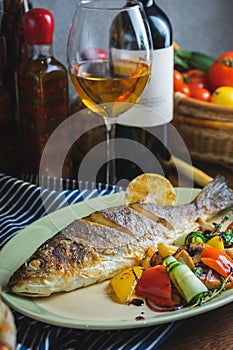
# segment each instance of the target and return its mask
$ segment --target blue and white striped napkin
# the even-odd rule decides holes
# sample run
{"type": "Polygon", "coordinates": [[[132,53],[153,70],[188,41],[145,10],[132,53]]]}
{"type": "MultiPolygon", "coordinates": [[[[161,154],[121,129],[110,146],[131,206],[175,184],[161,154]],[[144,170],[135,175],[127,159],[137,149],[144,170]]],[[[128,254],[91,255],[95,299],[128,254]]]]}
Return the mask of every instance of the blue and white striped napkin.
{"type": "MultiPolygon", "coordinates": [[[[119,192],[122,188],[100,184],[92,184],[80,181],[59,179],[45,178],[40,181],[40,186],[36,185],[37,180],[30,177],[21,180],[4,174],[0,174],[0,249],[13,237],[21,230],[25,227],[46,214],[43,204],[46,200],[46,208],[50,207],[50,212],[61,208],[67,204],[73,204],[88,198],[119,192]],[[64,195],[66,199],[66,203],[64,203],[64,195]],[[43,194],[43,202],[41,198],[43,194]]],[[[72,329],[54,326],[33,320],[17,312],[13,311],[17,328],[17,350],[129,350],[155,350],[178,326],[180,322],[175,322],[152,327],[122,330],[84,330],[72,329]]]]}

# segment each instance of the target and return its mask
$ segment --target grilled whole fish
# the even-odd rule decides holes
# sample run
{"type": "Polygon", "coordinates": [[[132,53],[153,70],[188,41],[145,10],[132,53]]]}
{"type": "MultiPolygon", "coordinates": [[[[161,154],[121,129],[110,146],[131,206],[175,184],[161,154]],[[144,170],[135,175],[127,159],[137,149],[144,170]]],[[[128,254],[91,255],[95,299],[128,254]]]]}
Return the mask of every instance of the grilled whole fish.
{"type": "Polygon", "coordinates": [[[222,176],[217,176],[213,181],[209,183],[191,203],[175,207],[163,206],[152,203],[135,203],[128,206],[119,206],[96,212],[84,218],[76,220],[40,246],[34,254],[17,270],[9,280],[8,287],[11,292],[27,296],[47,296],[56,292],[69,291],[103,281],[115,275],[122,269],[138,263],[144,256],[149,247],[157,248],[157,244],[161,241],[171,243],[177,238],[198,228],[198,220],[201,218],[205,220],[211,218],[221,210],[233,206],[233,193],[228,187],[222,176]]]}

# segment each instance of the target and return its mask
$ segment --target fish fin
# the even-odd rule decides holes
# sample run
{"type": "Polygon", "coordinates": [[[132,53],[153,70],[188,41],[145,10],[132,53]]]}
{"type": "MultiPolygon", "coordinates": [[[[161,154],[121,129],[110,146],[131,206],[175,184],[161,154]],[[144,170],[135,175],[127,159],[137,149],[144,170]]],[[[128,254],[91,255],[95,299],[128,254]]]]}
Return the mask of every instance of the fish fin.
{"type": "MultiPolygon", "coordinates": [[[[204,209],[208,208],[209,214],[212,216],[216,211],[216,213],[223,209],[230,208],[233,204],[233,191],[229,187],[223,175],[217,175],[214,180],[208,183],[199,194],[194,201],[195,205],[199,208],[203,208],[204,209]]],[[[208,219],[208,212],[207,217],[208,219]]]]}

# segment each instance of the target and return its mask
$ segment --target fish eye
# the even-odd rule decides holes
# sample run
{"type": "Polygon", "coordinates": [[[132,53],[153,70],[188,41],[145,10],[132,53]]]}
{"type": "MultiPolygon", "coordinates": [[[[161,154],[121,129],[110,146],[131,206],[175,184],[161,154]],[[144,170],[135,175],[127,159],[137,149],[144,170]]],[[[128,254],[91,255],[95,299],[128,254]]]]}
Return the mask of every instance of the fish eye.
{"type": "Polygon", "coordinates": [[[42,260],[38,259],[34,259],[30,261],[29,261],[27,265],[29,269],[33,270],[37,270],[41,268],[43,264],[42,260]]]}

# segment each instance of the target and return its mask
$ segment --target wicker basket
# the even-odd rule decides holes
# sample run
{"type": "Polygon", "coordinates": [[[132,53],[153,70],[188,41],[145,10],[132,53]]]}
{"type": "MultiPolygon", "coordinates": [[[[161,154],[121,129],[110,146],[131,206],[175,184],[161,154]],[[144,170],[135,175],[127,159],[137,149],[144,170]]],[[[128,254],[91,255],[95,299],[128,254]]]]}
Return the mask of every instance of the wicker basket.
{"type": "Polygon", "coordinates": [[[195,99],[186,97],[183,93],[175,93],[174,114],[174,121],[173,123],[182,137],[193,159],[210,163],[219,164],[229,169],[233,170],[233,108],[220,106],[210,103],[199,101],[195,99]]]}

